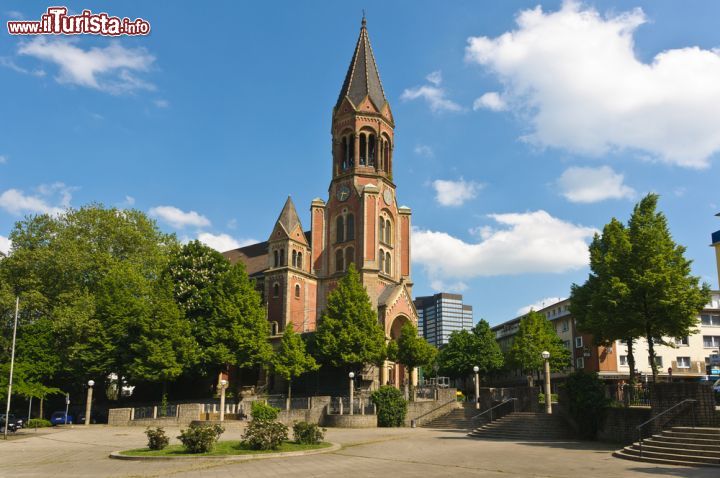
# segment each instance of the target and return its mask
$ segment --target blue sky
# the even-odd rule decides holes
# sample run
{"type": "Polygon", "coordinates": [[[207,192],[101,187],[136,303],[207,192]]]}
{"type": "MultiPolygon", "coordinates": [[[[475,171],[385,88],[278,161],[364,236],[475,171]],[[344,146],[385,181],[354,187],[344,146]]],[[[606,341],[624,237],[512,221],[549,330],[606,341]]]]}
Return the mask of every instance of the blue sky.
{"type": "Polygon", "coordinates": [[[675,240],[685,245],[696,275],[718,288],[710,234],[719,228],[718,153],[720,149],[720,57],[713,49],[720,47],[720,3],[708,1],[597,2],[581,3],[507,1],[487,2],[217,2],[211,10],[196,2],[68,2],[71,13],[86,9],[150,21],[153,33],[146,37],[10,37],[4,25],[8,19],[38,19],[50,3],[9,1],[0,6],[3,29],[0,39],[0,250],[7,248],[9,231],[22,215],[99,202],[109,206],[134,207],[154,215],[163,229],[184,238],[199,238],[220,249],[267,237],[287,195],[292,195],[306,228],[311,198],[326,197],[330,176],[330,116],[358,35],[362,8],[367,10],[368,28],[384,87],[396,120],[395,176],[399,202],[413,208],[415,295],[461,291],[476,313],[494,324],[512,318],[525,306],[568,295],[570,284],[583,281],[588,272],[586,246],[593,234],[614,216],[626,221],[635,202],[647,192],[658,192],[675,240]]]}

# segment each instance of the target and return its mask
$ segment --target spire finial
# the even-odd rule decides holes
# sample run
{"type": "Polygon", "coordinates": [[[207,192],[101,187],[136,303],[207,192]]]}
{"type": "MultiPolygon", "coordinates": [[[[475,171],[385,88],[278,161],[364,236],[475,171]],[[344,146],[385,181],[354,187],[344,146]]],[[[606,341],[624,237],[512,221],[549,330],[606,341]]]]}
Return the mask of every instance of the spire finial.
{"type": "Polygon", "coordinates": [[[363,13],[361,25],[363,26],[361,27],[366,27],[366,18],[365,9],[363,9],[362,12],[363,13]]]}

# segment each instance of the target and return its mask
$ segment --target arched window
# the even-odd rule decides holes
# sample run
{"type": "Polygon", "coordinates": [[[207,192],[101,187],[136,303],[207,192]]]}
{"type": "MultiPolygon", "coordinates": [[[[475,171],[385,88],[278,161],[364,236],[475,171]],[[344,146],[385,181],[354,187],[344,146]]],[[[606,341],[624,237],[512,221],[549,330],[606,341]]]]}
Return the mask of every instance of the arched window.
{"type": "Polygon", "coordinates": [[[382,249],[380,249],[379,254],[379,271],[382,272],[384,271],[385,255],[384,250],[382,249]]]}
{"type": "Polygon", "coordinates": [[[351,134],[350,136],[349,134],[348,149],[348,153],[349,157],[348,162],[349,167],[353,167],[354,165],[355,155],[355,136],[351,134]]]}
{"type": "Polygon", "coordinates": [[[390,142],[391,141],[388,140],[384,141],[384,150],[383,159],[384,163],[383,168],[386,172],[389,172],[390,164],[390,152],[391,150],[390,146],[390,142]]]}
{"type": "Polygon", "coordinates": [[[390,275],[391,273],[391,266],[392,262],[390,253],[388,252],[387,251],[385,258],[385,270],[386,274],[390,275]]]}
{"type": "Polygon", "coordinates": [[[271,335],[278,335],[278,323],[274,321],[272,322],[271,323],[271,335]]]}
{"type": "Polygon", "coordinates": [[[300,298],[301,290],[301,288],[299,284],[296,284],[295,287],[295,296],[296,298],[300,298]]]}
{"type": "Polygon", "coordinates": [[[348,168],[349,154],[348,146],[349,146],[348,138],[349,137],[345,136],[342,139],[342,153],[341,151],[342,158],[341,170],[345,170],[348,168]]]}
{"type": "Polygon", "coordinates": [[[345,241],[344,228],[344,217],[341,215],[337,217],[336,222],[336,243],[340,243],[345,241]]]}
{"type": "Polygon", "coordinates": [[[302,252],[298,252],[297,257],[297,268],[302,269],[303,267],[303,256],[302,252]]]}
{"type": "Polygon", "coordinates": [[[274,267],[278,267],[279,265],[279,258],[278,251],[276,250],[273,251],[274,261],[274,267]]]}
{"type": "Polygon", "coordinates": [[[367,137],[366,135],[361,133],[360,136],[360,151],[359,164],[362,165],[366,165],[367,161],[367,137]]]}
{"type": "Polygon", "coordinates": [[[292,252],[292,266],[295,267],[297,266],[297,253],[294,249],[292,252]]]}
{"type": "Polygon", "coordinates": [[[392,226],[390,220],[386,220],[385,229],[385,242],[388,244],[392,244],[392,226]]]}
{"type": "Polygon", "coordinates": [[[374,166],[375,162],[376,152],[376,139],[375,135],[370,134],[368,137],[368,165],[374,166]]]}
{"type": "Polygon", "coordinates": [[[274,283],[273,286],[273,297],[275,298],[279,297],[280,289],[280,287],[278,283],[274,283]]]}
{"type": "Polygon", "coordinates": [[[351,241],[349,240],[354,240],[354,217],[352,214],[348,214],[346,218],[346,240],[351,241]]]}
{"type": "Polygon", "coordinates": [[[284,249],[280,249],[279,256],[280,267],[286,265],[286,260],[285,253],[284,249]]]}
{"type": "Polygon", "coordinates": [[[352,247],[348,247],[345,251],[345,263],[348,268],[351,263],[355,263],[355,255],[354,248],[352,247]]]}
{"type": "Polygon", "coordinates": [[[384,241],[385,233],[385,222],[383,218],[381,216],[379,223],[379,239],[380,241],[384,241]]]}
{"type": "Polygon", "coordinates": [[[336,252],[336,259],[335,257],[336,263],[336,272],[341,272],[344,270],[343,261],[343,250],[339,248],[336,252]]]}

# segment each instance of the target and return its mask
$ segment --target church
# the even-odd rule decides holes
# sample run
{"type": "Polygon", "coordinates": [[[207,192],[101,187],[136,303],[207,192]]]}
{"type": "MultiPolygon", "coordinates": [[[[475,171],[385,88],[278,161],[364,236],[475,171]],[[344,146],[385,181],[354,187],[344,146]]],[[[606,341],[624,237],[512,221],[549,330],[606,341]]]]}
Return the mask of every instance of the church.
{"type": "MultiPolygon", "coordinates": [[[[358,40],[337,101],[332,111],[331,139],[332,143],[331,176],[328,199],[315,198],[310,205],[309,230],[305,230],[292,199],[288,197],[267,241],[223,253],[232,263],[243,262],[250,277],[254,279],[265,303],[273,337],[279,337],[288,323],[292,323],[296,332],[314,332],[325,307],[328,296],[351,263],[355,264],[388,340],[398,339],[403,324],[409,322],[417,326],[417,313],[412,298],[410,243],[411,227],[411,209],[398,203],[396,185],[393,181],[394,119],[383,89],[364,18],[358,40]]],[[[388,362],[379,370],[369,366],[358,378],[375,385],[402,384],[402,366],[388,362]]]]}

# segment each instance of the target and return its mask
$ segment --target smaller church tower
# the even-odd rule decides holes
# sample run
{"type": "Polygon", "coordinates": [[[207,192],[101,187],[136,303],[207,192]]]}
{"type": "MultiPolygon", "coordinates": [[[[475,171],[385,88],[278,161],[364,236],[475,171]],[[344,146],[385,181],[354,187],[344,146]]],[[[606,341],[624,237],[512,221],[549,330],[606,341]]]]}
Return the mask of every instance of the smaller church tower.
{"type": "Polygon", "coordinates": [[[294,331],[301,332],[313,331],[316,326],[316,304],[317,282],[311,271],[312,263],[310,244],[301,223],[292,199],[288,197],[268,240],[267,271],[265,275],[265,295],[267,302],[268,320],[270,321],[273,335],[281,334],[289,322],[293,322],[294,331]]]}

